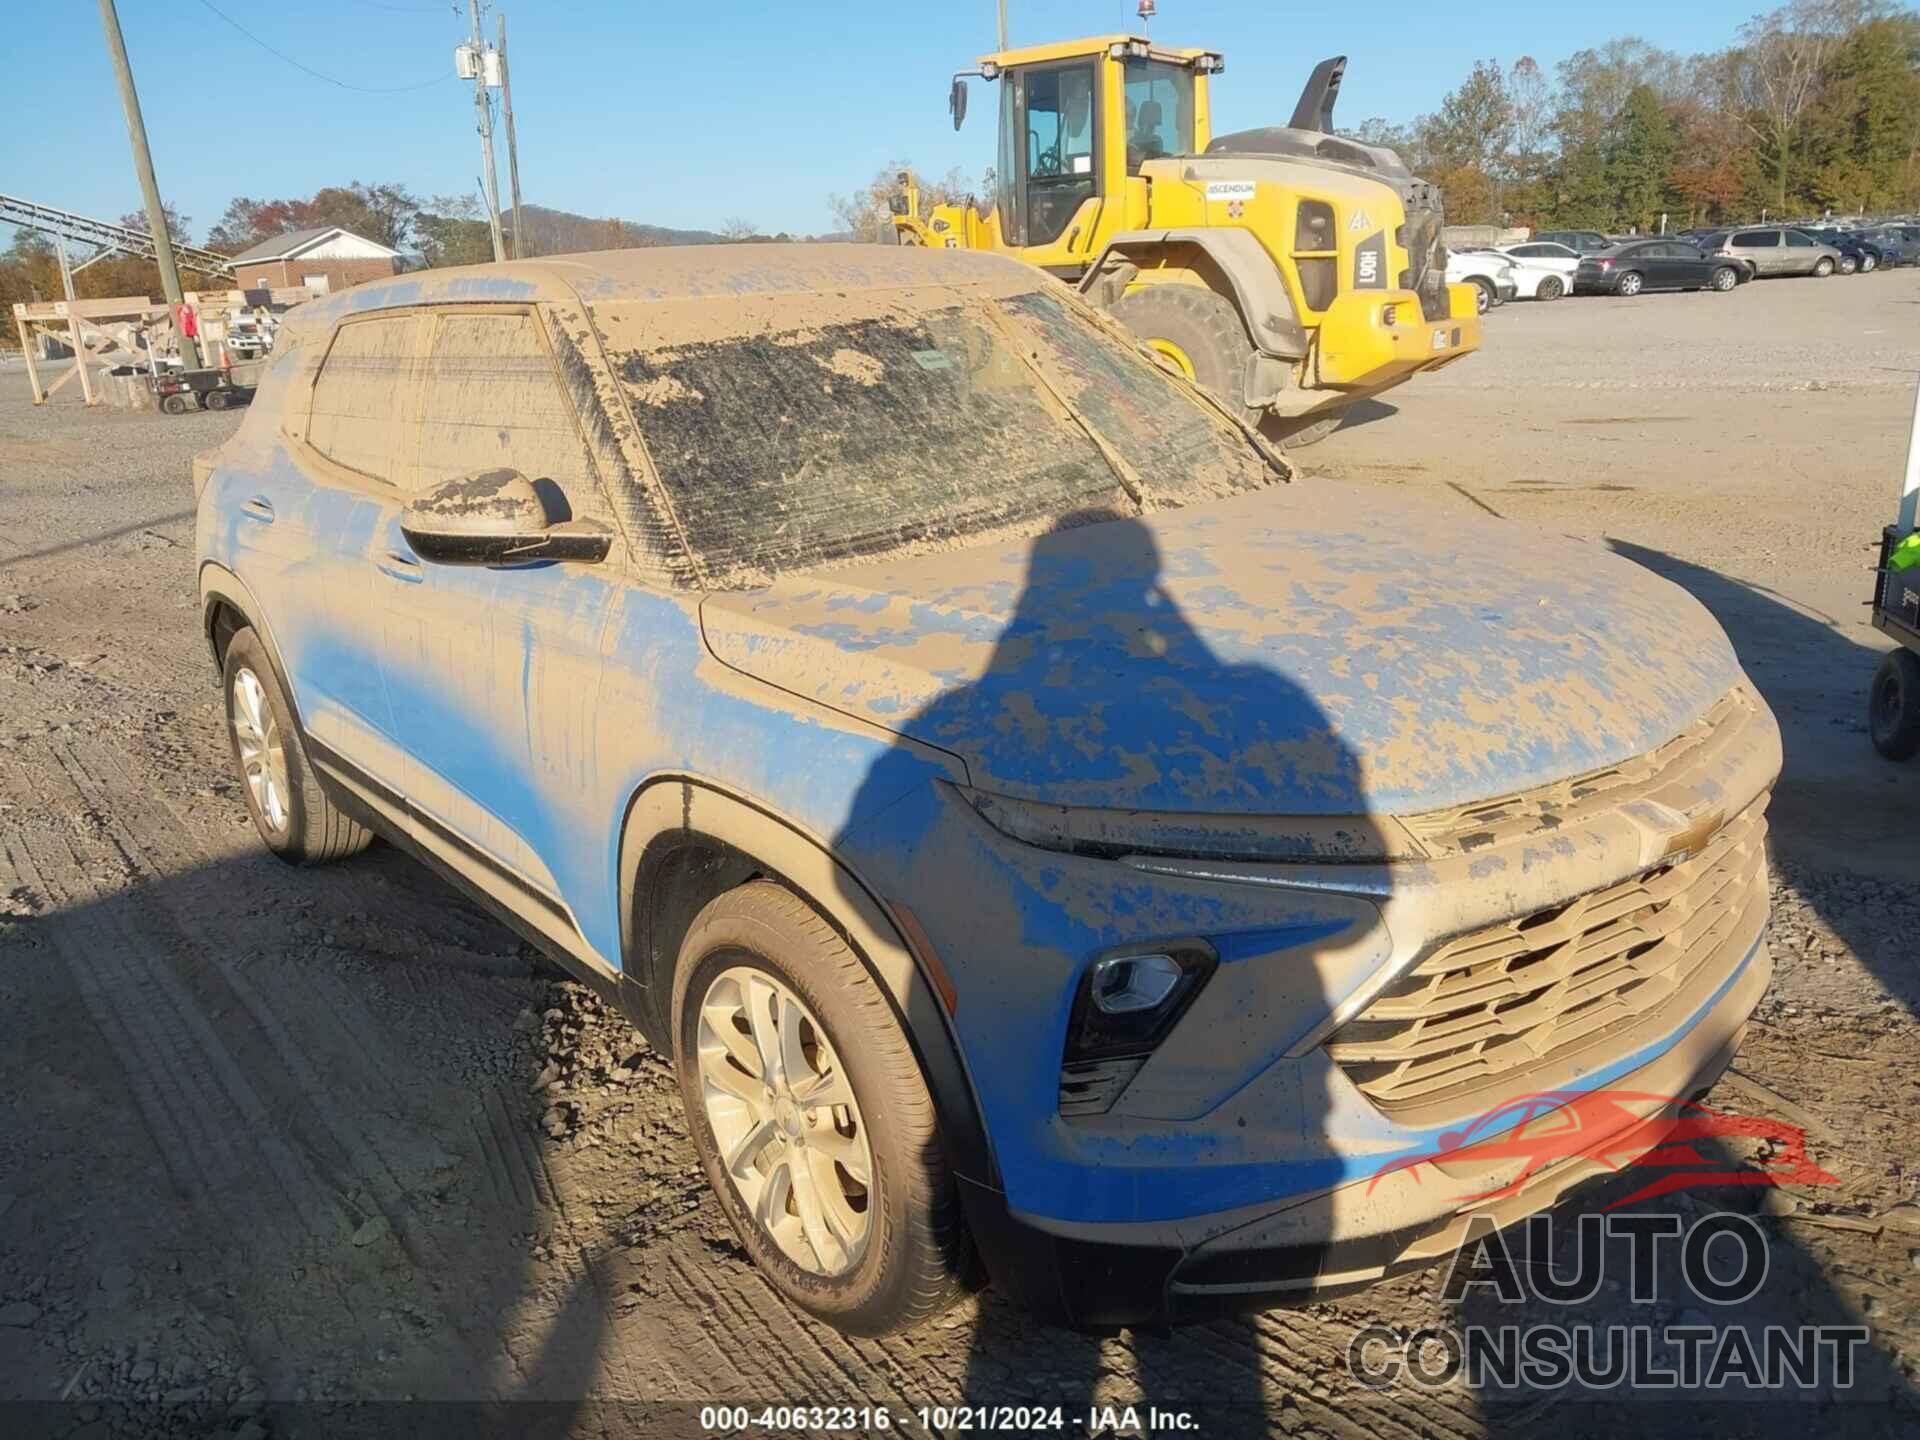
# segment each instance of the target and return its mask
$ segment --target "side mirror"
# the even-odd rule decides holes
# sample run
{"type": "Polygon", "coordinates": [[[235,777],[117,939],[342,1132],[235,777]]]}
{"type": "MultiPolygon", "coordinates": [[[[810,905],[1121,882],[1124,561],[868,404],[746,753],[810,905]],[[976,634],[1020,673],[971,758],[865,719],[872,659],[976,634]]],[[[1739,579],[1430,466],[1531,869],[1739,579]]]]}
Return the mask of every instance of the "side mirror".
{"type": "Polygon", "coordinates": [[[952,117],[953,127],[956,131],[960,129],[966,116],[968,101],[968,88],[963,78],[956,76],[952,82],[949,95],[949,110],[952,117]]]}
{"type": "Polygon", "coordinates": [[[402,534],[422,560],[441,564],[478,566],[538,561],[597,563],[605,559],[611,549],[612,533],[591,521],[551,519],[539,485],[515,470],[498,469],[450,478],[415,498],[404,510],[401,521],[402,534]]]}

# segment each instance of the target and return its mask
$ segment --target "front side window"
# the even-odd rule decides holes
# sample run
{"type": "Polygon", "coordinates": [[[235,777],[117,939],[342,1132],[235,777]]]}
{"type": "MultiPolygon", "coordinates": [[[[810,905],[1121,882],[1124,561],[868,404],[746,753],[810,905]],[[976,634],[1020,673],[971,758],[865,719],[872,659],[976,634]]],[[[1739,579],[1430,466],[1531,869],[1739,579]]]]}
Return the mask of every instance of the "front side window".
{"type": "Polygon", "coordinates": [[[355,320],[344,324],[335,335],[313,385],[306,438],[311,446],[332,461],[374,479],[388,480],[393,472],[394,419],[417,355],[418,318],[411,314],[355,320]]]}
{"type": "Polygon", "coordinates": [[[625,337],[608,357],[634,414],[674,521],[710,582],[725,588],[764,583],[767,576],[911,550],[976,543],[995,535],[1032,535],[1081,510],[1138,513],[1126,484],[1083,427],[1091,427],[1161,503],[1173,503],[1270,484],[1277,477],[1243,435],[1148,361],[1057,297],[1015,290],[1001,298],[932,288],[814,296],[802,323],[770,307],[742,306],[724,317],[706,300],[594,307],[600,330],[625,337]]]}
{"type": "Polygon", "coordinates": [[[1127,133],[1127,172],[1137,176],[1144,161],[1195,152],[1194,107],[1194,75],[1189,66],[1131,56],[1124,64],[1124,86],[1127,133]]]}
{"type": "Polygon", "coordinates": [[[497,468],[514,469],[533,480],[553,480],[576,506],[592,491],[593,473],[571,400],[561,385],[531,313],[454,313],[434,317],[419,392],[417,415],[402,426],[401,462],[394,479],[404,490],[422,489],[456,477],[497,468]]]}
{"type": "Polygon", "coordinates": [[[1049,244],[1059,237],[1083,202],[1096,193],[1094,153],[1094,67],[1088,65],[1027,72],[1024,78],[1026,117],[1025,173],[1027,177],[1027,245],[1049,244]]]}

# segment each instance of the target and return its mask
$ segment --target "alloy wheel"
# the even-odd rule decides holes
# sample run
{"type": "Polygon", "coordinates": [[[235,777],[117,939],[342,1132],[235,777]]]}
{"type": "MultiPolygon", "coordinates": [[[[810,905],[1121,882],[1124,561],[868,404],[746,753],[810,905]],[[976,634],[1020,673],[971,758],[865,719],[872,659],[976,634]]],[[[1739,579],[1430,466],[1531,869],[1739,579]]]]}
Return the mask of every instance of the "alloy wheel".
{"type": "Polygon", "coordinates": [[[232,689],[232,724],[244,777],[258,812],[269,829],[276,835],[285,833],[290,823],[290,785],[283,741],[260,679],[251,669],[243,667],[235,672],[232,689]]]}
{"type": "Polygon", "coordinates": [[[867,1132],[847,1073],[818,1020],[792,990],[765,970],[735,966],[719,973],[700,1002],[697,1058],[702,1102],[724,1170],[748,1212],[788,1259],[806,1271],[825,1276],[844,1274],[859,1263],[871,1236],[872,1157],[867,1132]]]}

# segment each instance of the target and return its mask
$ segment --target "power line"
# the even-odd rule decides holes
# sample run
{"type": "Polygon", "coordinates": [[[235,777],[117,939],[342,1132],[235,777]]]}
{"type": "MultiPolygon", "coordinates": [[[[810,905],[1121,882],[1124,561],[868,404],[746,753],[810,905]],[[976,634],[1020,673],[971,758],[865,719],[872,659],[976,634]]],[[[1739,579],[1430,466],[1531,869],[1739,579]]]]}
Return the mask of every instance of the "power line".
{"type": "Polygon", "coordinates": [[[202,6],[255,45],[311,77],[345,90],[368,94],[391,94],[419,90],[443,83],[454,77],[444,76],[414,84],[390,87],[367,87],[346,82],[318,71],[277,49],[258,37],[206,0],[198,0],[202,6]]]}

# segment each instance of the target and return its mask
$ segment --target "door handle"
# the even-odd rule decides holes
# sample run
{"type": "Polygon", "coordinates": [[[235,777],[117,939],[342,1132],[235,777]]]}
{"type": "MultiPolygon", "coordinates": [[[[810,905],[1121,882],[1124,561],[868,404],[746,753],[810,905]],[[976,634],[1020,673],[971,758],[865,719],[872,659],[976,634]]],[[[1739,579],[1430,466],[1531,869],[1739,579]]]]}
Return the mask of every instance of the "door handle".
{"type": "Polygon", "coordinates": [[[375,560],[376,568],[391,578],[404,583],[417,584],[423,582],[424,574],[420,562],[414,557],[403,552],[390,550],[375,560]]]}
{"type": "Polygon", "coordinates": [[[268,524],[273,523],[275,516],[274,507],[265,496],[254,496],[242,503],[241,510],[246,517],[268,524]]]}

